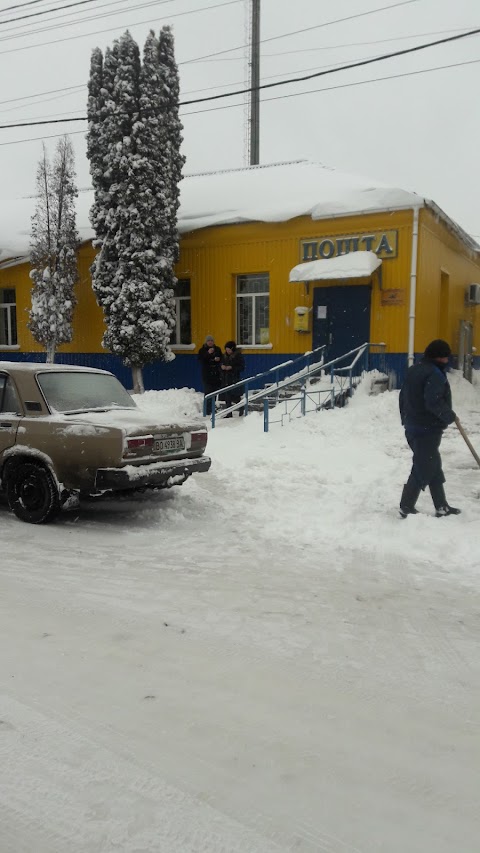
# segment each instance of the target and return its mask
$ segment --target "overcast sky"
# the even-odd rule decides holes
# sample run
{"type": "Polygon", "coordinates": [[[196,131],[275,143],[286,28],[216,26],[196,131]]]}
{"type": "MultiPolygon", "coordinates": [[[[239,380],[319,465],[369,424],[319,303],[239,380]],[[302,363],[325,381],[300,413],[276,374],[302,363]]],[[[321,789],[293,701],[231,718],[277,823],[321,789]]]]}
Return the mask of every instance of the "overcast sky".
{"type": "MultiPolygon", "coordinates": [[[[261,163],[307,158],[349,172],[370,176],[431,198],[480,241],[479,150],[480,34],[449,44],[304,83],[291,84],[265,92],[261,109],[261,163]],[[468,61],[474,64],[354,86],[358,82],[468,61]]],[[[69,5],[76,0],[43,0],[9,11],[4,10],[27,0],[0,0],[0,124],[44,118],[85,115],[90,52],[94,46],[106,47],[128,27],[142,47],[148,30],[169,22],[174,28],[183,100],[210,95],[245,83],[247,71],[247,51],[240,49],[198,62],[193,59],[246,44],[247,0],[185,0],[92,0],[73,8],[9,24],[6,19],[69,5]],[[67,87],[77,88],[27,100],[27,96],[67,87]]],[[[261,0],[262,83],[390,52],[480,26],[479,0],[415,0],[405,5],[324,27],[326,22],[393,5],[393,0],[261,0]],[[311,31],[273,38],[309,27],[311,31]]],[[[182,108],[188,173],[243,166],[246,161],[246,112],[242,96],[226,100],[182,108]]],[[[41,139],[68,130],[76,146],[79,187],[89,186],[83,123],[0,130],[0,202],[33,194],[36,165],[41,153],[41,139]],[[36,136],[36,141],[19,142],[36,136]]]]}

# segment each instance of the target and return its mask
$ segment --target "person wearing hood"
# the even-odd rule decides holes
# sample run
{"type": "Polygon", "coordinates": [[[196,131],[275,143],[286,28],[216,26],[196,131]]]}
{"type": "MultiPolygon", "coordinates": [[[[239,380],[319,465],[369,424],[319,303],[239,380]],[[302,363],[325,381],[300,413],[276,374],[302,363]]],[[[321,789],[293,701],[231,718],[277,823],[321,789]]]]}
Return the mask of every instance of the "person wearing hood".
{"type": "MultiPolygon", "coordinates": [[[[222,386],[225,387],[235,384],[240,381],[241,375],[245,368],[245,363],[243,355],[240,349],[236,347],[236,342],[232,340],[225,343],[225,351],[222,357],[221,365],[222,381],[222,386]]],[[[225,393],[224,398],[227,408],[240,401],[243,389],[239,388],[225,393]]],[[[243,409],[239,409],[239,416],[243,416],[243,409]]],[[[226,417],[230,419],[234,413],[229,413],[226,417]]]]}
{"type": "MultiPolygon", "coordinates": [[[[222,353],[220,347],[216,346],[212,335],[207,335],[203,344],[198,353],[198,358],[201,368],[201,373],[204,395],[217,391],[221,386],[220,364],[222,359],[222,353]]],[[[206,401],[206,414],[210,416],[212,409],[212,398],[206,401]]]]}
{"type": "Polygon", "coordinates": [[[437,517],[460,514],[460,510],[448,504],[444,489],[445,478],[442,468],[442,462],[439,450],[443,431],[457,419],[452,407],[451,389],[446,376],[446,371],[451,351],[449,344],[444,340],[436,339],[427,346],[421,362],[409,368],[405,381],[401,389],[399,398],[401,420],[404,427],[407,441],[413,453],[413,464],[409,478],[404,486],[400,502],[400,513],[403,518],[417,513],[415,506],[421,491],[428,486],[431,494],[437,517]]]}

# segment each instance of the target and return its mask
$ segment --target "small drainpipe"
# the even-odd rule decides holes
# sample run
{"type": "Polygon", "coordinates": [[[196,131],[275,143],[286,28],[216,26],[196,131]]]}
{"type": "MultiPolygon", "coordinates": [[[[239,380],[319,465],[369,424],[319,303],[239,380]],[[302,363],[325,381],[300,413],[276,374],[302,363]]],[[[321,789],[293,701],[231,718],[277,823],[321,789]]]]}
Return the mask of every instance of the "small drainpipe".
{"type": "Polygon", "coordinates": [[[419,223],[419,206],[413,207],[413,220],[412,243],[411,262],[410,285],[409,327],[408,338],[408,365],[411,366],[414,362],[415,325],[416,315],[416,298],[417,276],[418,243],[419,223]]]}

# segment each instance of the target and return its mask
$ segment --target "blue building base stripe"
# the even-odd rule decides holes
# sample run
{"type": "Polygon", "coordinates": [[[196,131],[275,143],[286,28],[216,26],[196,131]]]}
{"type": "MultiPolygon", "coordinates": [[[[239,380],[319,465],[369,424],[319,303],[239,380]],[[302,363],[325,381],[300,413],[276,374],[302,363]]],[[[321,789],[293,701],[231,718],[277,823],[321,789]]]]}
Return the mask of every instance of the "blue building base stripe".
{"type": "MultiPolygon", "coordinates": [[[[159,390],[188,387],[199,391],[203,391],[197,355],[190,354],[177,354],[172,362],[155,362],[145,367],[143,373],[145,390],[159,390]]],[[[131,369],[125,366],[119,357],[106,353],[57,353],[56,364],[70,364],[107,370],[115,374],[126,388],[132,389],[132,376],[131,369]]],[[[390,377],[390,387],[399,388],[403,381],[408,367],[407,353],[372,353],[369,358],[369,368],[386,372],[390,377]]],[[[252,354],[244,353],[246,367],[242,378],[247,378],[298,357],[298,354],[274,354],[268,353],[252,354]]],[[[11,361],[45,362],[45,353],[0,352],[0,360],[11,361]]],[[[474,369],[480,369],[480,356],[474,358],[474,369]]],[[[415,362],[422,358],[422,352],[415,355],[415,362]]],[[[258,385],[263,387],[264,379],[258,385]]]]}

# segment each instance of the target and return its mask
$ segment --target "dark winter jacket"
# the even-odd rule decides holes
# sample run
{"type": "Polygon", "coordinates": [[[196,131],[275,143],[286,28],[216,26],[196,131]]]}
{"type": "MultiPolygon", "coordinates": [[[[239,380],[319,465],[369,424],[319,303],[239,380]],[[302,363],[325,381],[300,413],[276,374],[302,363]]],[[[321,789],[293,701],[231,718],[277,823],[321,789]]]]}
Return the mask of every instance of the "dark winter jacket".
{"type": "Polygon", "coordinates": [[[199,349],[198,358],[201,366],[202,382],[209,386],[220,387],[221,378],[220,373],[220,365],[222,357],[222,353],[220,347],[216,346],[213,347],[213,353],[209,353],[209,347],[205,344],[199,349]]]}
{"type": "Polygon", "coordinates": [[[240,381],[241,375],[245,368],[245,362],[242,352],[237,348],[229,355],[226,353],[223,354],[221,364],[226,367],[231,367],[231,370],[221,370],[222,387],[232,385],[240,381]]]}
{"type": "Polygon", "coordinates": [[[407,432],[418,433],[444,429],[455,420],[456,415],[452,408],[452,401],[451,390],[445,372],[445,366],[424,358],[421,362],[409,368],[405,381],[400,392],[400,413],[402,422],[407,432]]]}

